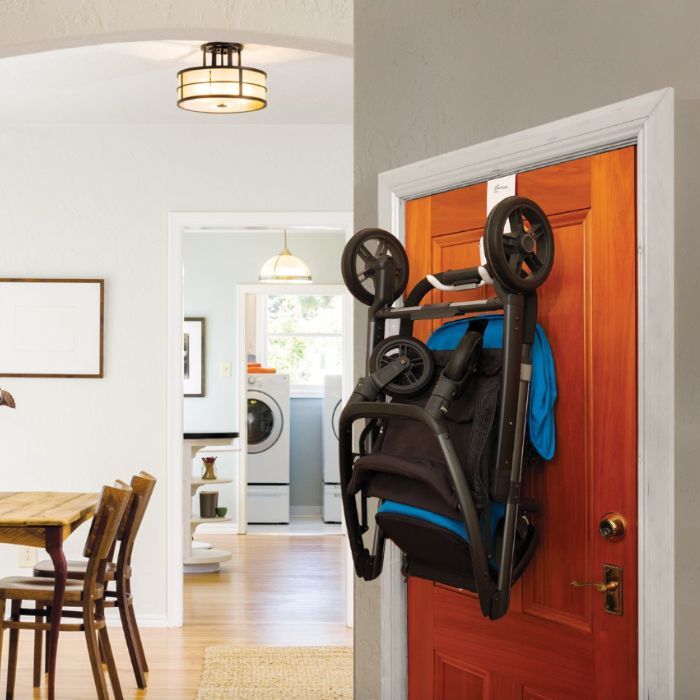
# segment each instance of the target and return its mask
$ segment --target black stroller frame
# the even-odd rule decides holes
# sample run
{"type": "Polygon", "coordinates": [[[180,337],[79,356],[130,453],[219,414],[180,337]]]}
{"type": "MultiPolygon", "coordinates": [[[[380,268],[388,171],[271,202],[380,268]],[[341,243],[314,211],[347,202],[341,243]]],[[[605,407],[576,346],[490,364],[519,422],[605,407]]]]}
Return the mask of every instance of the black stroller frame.
{"type": "Polygon", "coordinates": [[[356,574],[365,581],[377,578],[382,572],[386,535],[377,523],[371,550],[365,544],[363,535],[369,530],[366,493],[355,494],[348,491],[357,458],[370,452],[386,420],[403,419],[424,424],[438,443],[468,536],[475,587],[483,616],[496,620],[507,613],[514,574],[515,545],[519,514],[537,509],[536,504],[522,499],[523,455],[537,315],[537,289],[544,281],[552,268],[554,251],[552,230],[544,213],[533,201],[511,196],[497,205],[487,219],[483,240],[485,264],[476,267],[440,272],[422,279],[407,296],[403,306],[391,306],[404,291],[408,277],[408,260],[399,240],[381,229],[364,229],[349,241],[343,254],[343,276],[353,296],[368,304],[367,374],[357,384],[339,419],[339,441],[342,502],[356,574]],[[424,406],[387,401],[388,387],[419,382],[423,365],[415,360],[414,344],[422,344],[411,337],[414,320],[446,319],[503,310],[502,384],[497,422],[496,479],[490,498],[505,505],[501,548],[496,571],[491,568],[480,517],[465,470],[448,430],[445,417],[451,403],[469,381],[473,350],[483,334],[483,326],[473,323],[456,348],[424,406]],[[433,287],[445,290],[473,288],[492,283],[498,297],[483,300],[420,304],[433,287]],[[372,368],[370,359],[381,344],[393,341],[394,352],[384,356],[384,362],[372,368]],[[359,453],[353,449],[353,429],[357,421],[367,421],[359,438],[359,453]],[[385,340],[387,321],[399,320],[400,333],[385,340]]]}

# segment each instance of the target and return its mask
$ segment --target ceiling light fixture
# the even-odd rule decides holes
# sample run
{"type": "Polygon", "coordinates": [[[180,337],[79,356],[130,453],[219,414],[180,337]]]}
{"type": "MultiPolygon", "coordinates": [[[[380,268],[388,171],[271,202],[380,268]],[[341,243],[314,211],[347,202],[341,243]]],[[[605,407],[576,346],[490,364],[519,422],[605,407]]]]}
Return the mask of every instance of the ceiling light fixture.
{"type": "Polygon", "coordinates": [[[284,232],[284,247],[279,254],[267,260],[263,265],[260,271],[259,278],[259,282],[272,283],[311,283],[312,279],[310,271],[307,265],[299,258],[293,255],[287,247],[287,231],[285,227],[284,232]]]}
{"type": "Polygon", "coordinates": [[[267,73],[261,70],[240,65],[243,44],[224,42],[210,42],[202,45],[202,66],[178,71],[178,107],[191,111],[215,114],[242,113],[262,109],[267,106],[267,73]]]}

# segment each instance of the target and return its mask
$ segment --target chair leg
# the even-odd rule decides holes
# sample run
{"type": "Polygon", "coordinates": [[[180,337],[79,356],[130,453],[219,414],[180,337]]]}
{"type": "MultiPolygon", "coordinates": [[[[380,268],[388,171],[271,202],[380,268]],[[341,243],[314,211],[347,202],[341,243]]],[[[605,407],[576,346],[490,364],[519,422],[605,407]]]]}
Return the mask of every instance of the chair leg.
{"type": "MultiPolygon", "coordinates": [[[[33,687],[36,688],[40,687],[41,683],[42,670],[41,665],[42,659],[43,633],[41,629],[37,629],[34,633],[34,648],[33,671],[33,687]]],[[[40,623],[44,621],[43,613],[46,607],[41,603],[36,603],[37,612],[41,612],[42,615],[37,614],[35,622],[40,623]]]]}
{"type": "Polygon", "coordinates": [[[148,672],[149,670],[137,621],[131,597],[129,596],[127,603],[127,610],[131,620],[134,632],[134,638],[141,662],[142,667],[144,672],[148,672]]]}
{"type": "Polygon", "coordinates": [[[98,645],[98,636],[95,621],[95,605],[94,600],[90,599],[85,601],[83,609],[83,623],[89,658],[97,693],[98,700],[109,700],[109,696],[100,657],[98,645]]]}
{"type": "MultiPolygon", "coordinates": [[[[99,637],[103,660],[106,664],[115,700],[123,700],[123,694],[121,688],[117,669],[110,642],[106,623],[99,630],[99,637]]],[[[97,618],[104,623],[104,608],[101,603],[97,603],[96,608],[97,618]]]]}
{"type": "Polygon", "coordinates": [[[134,613],[128,597],[122,587],[118,586],[117,604],[132,666],[137,684],[140,689],[145,689],[147,686],[145,675],[147,668],[145,661],[143,649],[134,613]]]}
{"type": "MultiPolygon", "coordinates": [[[[49,664],[50,638],[50,632],[48,629],[45,634],[45,657],[44,672],[45,674],[49,672],[48,664],[49,664]]],[[[46,623],[50,622],[52,613],[52,606],[46,606],[46,623]]]]}
{"type": "Polygon", "coordinates": [[[6,601],[3,597],[0,601],[0,667],[1,665],[2,655],[3,637],[4,629],[5,613],[6,601]]]}
{"type": "MultiPolygon", "coordinates": [[[[8,662],[7,675],[7,683],[6,700],[12,700],[14,697],[14,692],[18,651],[19,629],[10,629],[8,662]]],[[[12,621],[19,621],[20,617],[20,610],[22,601],[13,599],[11,607],[11,617],[12,621]]]]}

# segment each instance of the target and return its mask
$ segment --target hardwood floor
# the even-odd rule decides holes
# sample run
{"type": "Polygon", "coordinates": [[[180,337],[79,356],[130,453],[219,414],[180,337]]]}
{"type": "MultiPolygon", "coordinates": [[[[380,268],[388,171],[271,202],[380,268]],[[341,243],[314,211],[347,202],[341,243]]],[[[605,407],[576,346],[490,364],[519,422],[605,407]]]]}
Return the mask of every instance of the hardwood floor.
{"type": "MultiPolygon", "coordinates": [[[[137,690],[120,628],[110,628],[110,637],[114,649],[125,699],[192,700],[198,687],[204,648],[215,645],[259,645],[282,646],[309,645],[352,645],[352,631],[345,626],[344,539],[339,536],[248,535],[240,537],[206,537],[215,547],[230,549],[234,555],[219,574],[185,576],[185,625],[181,628],[144,628],[142,634],[150,669],[147,691],[137,690]]],[[[80,633],[65,633],[60,638],[56,687],[58,700],[94,700],[95,693],[84,640],[80,633]]],[[[46,697],[45,686],[36,692],[31,686],[32,634],[21,633],[16,692],[17,700],[46,697]]],[[[7,643],[5,639],[0,693],[4,694],[7,643]]]]}

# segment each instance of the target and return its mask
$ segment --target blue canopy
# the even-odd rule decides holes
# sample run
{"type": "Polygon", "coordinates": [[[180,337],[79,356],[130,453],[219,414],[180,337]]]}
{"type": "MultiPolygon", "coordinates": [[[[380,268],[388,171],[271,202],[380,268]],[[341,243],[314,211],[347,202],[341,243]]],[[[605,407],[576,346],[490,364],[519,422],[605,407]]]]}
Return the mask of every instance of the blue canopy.
{"type": "MultiPolygon", "coordinates": [[[[544,460],[551,460],[555,452],[555,419],[554,410],[557,394],[554,362],[550,344],[542,327],[538,323],[532,353],[532,375],[528,408],[528,432],[531,443],[544,460]]],[[[467,331],[471,320],[487,320],[488,324],[484,334],[484,348],[502,349],[503,333],[503,315],[481,315],[472,319],[468,318],[445,324],[432,333],[428,341],[428,347],[434,350],[453,350],[467,331]]]]}

